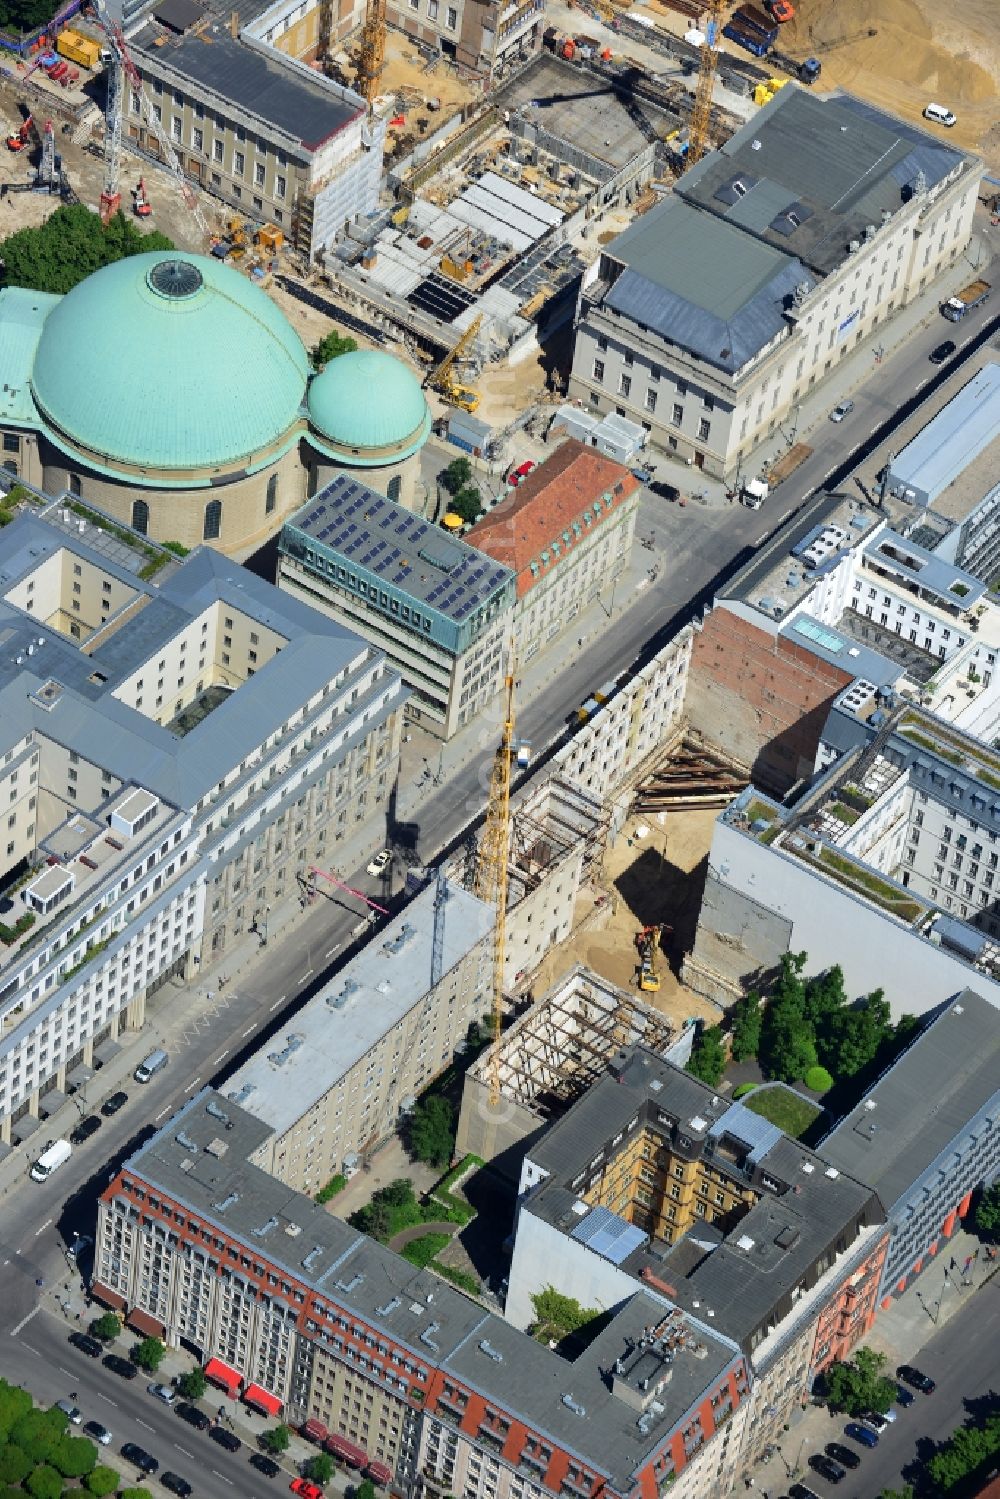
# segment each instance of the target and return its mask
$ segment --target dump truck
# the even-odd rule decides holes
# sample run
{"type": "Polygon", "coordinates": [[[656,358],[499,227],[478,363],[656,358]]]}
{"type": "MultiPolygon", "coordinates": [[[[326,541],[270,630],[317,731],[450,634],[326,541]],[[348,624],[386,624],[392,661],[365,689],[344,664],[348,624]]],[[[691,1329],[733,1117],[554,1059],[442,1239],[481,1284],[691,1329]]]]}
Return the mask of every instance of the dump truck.
{"type": "Polygon", "coordinates": [[[955,322],[959,321],[970,311],[984,303],[989,297],[991,290],[991,284],[982,279],[972,282],[941,305],[942,315],[949,320],[955,322]]]}
{"type": "Polygon", "coordinates": [[[731,19],[734,25],[746,31],[758,33],[766,39],[768,46],[773,46],[777,40],[779,32],[779,25],[775,18],[763,10],[749,4],[745,4],[735,11],[731,19]]]}
{"type": "Polygon", "coordinates": [[[769,52],[773,43],[767,39],[766,35],[754,28],[740,24],[736,15],[723,29],[721,34],[757,57],[765,57],[769,52]]]}
{"type": "Polygon", "coordinates": [[[56,42],[56,49],[60,55],[92,71],[101,66],[101,45],[91,38],[66,27],[59,35],[56,42]]]}
{"type": "Polygon", "coordinates": [[[774,489],[800,467],[813,453],[812,447],[804,443],[797,443],[787,450],[767,471],[766,480],[770,489],[774,489]]]}

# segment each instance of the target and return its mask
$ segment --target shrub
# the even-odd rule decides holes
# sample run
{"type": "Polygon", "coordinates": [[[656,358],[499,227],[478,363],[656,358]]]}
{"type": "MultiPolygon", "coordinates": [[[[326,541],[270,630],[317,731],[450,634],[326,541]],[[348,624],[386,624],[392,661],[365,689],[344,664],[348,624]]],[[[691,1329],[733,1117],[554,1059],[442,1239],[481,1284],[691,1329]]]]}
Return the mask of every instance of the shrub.
{"type": "Polygon", "coordinates": [[[755,1090],[757,1084],[751,1082],[747,1082],[738,1086],[733,1092],[732,1096],[735,1101],[746,1096],[755,1090]]]}
{"type": "Polygon", "coordinates": [[[814,1065],[807,1070],[803,1079],[807,1088],[817,1093],[825,1093],[833,1086],[834,1080],[829,1071],[821,1065],[814,1065]]]}
{"type": "Polygon", "coordinates": [[[44,1464],[35,1468],[25,1481],[24,1488],[36,1499],[61,1499],[63,1487],[62,1478],[55,1468],[44,1464]]]}
{"type": "Polygon", "coordinates": [[[118,1489],[120,1478],[117,1472],[106,1466],[97,1466],[83,1480],[84,1488],[96,1499],[106,1499],[118,1489]]]}
{"type": "Polygon", "coordinates": [[[89,1330],[93,1336],[104,1341],[111,1341],[120,1334],[122,1324],[117,1316],[113,1312],[108,1312],[91,1322],[89,1330]]]}
{"type": "Polygon", "coordinates": [[[316,1193],[315,1198],[316,1203],[322,1205],[329,1201],[347,1186],[347,1178],[342,1174],[337,1174],[332,1178],[316,1193]]]}
{"type": "Polygon", "coordinates": [[[401,1252],[403,1257],[410,1263],[420,1268],[425,1268],[450,1241],[450,1236],[444,1233],[433,1232],[412,1241],[404,1246],[401,1252]]]}

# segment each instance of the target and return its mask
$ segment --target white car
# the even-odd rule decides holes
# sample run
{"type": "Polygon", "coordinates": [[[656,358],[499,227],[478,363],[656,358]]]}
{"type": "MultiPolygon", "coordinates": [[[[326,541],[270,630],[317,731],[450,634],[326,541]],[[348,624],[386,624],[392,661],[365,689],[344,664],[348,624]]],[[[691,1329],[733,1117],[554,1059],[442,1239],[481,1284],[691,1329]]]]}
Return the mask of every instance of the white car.
{"type": "Polygon", "coordinates": [[[83,1417],[80,1411],[71,1400],[61,1399],[56,1402],[55,1406],[66,1418],[72,1425],[81,1425],[83,1417]]]}
{"type": "Polygon", "coordinates": [[[367,866],[367,873],[372,876],[381,876],[391,861],[392,855],[390,849],[381,849],[373,858],[367,866]]]}
{"type": "Polygon", "coordinates": [[[830,414],[830,420],[836,423],[842,422],[854,409],[854,402],[851,400],[845,400],[838,405],[830,414]]]}
{"type": "Polygon", "coordinates": [[[152,1383],[147,1386],[147,1392],[167,1405],[172,1405],[176,1397],[176,1392],[171,1386],[160,1383],[152,1383]]]}

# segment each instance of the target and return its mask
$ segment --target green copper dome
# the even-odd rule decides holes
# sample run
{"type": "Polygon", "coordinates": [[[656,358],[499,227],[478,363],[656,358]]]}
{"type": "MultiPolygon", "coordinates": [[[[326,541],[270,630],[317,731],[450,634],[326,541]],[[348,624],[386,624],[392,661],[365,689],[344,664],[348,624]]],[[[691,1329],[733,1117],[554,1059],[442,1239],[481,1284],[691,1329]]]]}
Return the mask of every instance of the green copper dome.
{"type": "Polygon", "coordinates": [[[335,357],[311,383],[308,394],[309,419],[317,432],[341,449],[348,450],[353,462],[372,465],[400,459],[416,451],[424,443],[430,428],[430,411],[416,375],[403,363],[385,352],[362,350],[335,357]]]}
{"type": "Polygon", "coordinates": [[[309,372],[303,343],[276,304],[247,278],[212,258],[177,252],[141,254],[101,269],[76,286],[48,313],[34,359],[30,388],[41,416],[57,441],[98,453],[107,463],[176,471],[233,467],[282,439],[298,418],[309,372]]]}

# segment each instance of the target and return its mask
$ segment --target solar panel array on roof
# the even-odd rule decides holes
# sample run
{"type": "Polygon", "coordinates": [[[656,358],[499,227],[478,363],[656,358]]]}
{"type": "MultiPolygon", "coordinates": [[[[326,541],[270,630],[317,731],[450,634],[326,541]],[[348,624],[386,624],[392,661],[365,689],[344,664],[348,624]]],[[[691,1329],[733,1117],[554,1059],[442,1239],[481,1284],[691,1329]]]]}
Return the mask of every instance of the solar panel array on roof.
{"type": "Polygon", "coordinates": [[[630,1224],[603,1206],[593,1208],[581,1222],[572,1230],[571,1237],[587,1245],[595,1252],[618,1266],[633,1252],[647,1241],[648,1235],[640,1229],[630,1224]]]}
{"type": "Polygon", "coordinates": [[[407,296],[407,302],[443,322],[452,322],[473,305],[475,298],[456,284],[435,273],[423,281],[407,296]]]}

